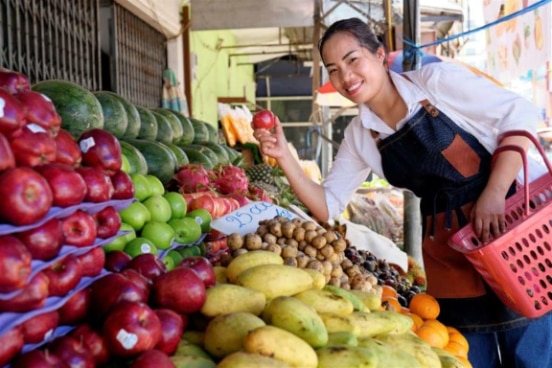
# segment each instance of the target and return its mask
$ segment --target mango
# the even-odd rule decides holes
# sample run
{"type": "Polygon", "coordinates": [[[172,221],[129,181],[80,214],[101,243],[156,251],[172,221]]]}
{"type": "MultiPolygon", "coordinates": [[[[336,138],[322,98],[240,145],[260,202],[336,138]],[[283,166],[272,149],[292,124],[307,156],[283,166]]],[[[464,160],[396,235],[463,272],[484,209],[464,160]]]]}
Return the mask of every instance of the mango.
{"type": "Polygon", "coordinates": [[[343,316],[351,314],[354,310],[354,305],[346,298],[327,290],[321,290],[312,288],[293,295],[306,304],[311,306],[319,313],[331,313],[343,316]]]}
{"type": "Polygon", "coordinates": [[[239,275],[246,270],[255,266],[266,264],[283,264],[283,259],[277,254],[273,252],[262,250],[254,250],[256,251],[251,251],[241,254],[232,260],[226,269],[227,278],[231,283],[235,283],[239,275]]]}
{"type": "Polygon", "coordinates": [[[239,275],[236,281],[236,284],[255,290],[262,292],[268,299],[273,299],[279,296],[288,296],[296,294],[308,289],[312,288],[313,280],[309,274],[303,270],[295,267],[277,264],[266,264],[256,266],[248,269],[239,275]]]}
{"type": "Polygon", "coordinates": [[[248,312],[258,316],[262,312],[266,304],[266,298],[263,293],[252,289],[237,285],[231,284],[218,284],[207,289],[206,294],[206,300],[200,311],[205,316],[211,318],[220,315],[237,312],[248,312]]]}
{"type": "Polygon", "coordinates": [[[378,359],[375,353],[366,348],[351,346],[332,346],[330,347],[325,347],[317,350],[318,362],[318,368],[325,368],[348,367],[363,368],[392,367],[390,366],[378,365],[378,359]]]}
{"type": "Polygon", "coordinates": [[[236,352],[227,356],[222,360],[221,360],[217,366],[217,368],[254,368],[259,367],[266,368],[290,368],[290,366],[284,362],[276,359],[265,356],[243,352],[236,352]]]}

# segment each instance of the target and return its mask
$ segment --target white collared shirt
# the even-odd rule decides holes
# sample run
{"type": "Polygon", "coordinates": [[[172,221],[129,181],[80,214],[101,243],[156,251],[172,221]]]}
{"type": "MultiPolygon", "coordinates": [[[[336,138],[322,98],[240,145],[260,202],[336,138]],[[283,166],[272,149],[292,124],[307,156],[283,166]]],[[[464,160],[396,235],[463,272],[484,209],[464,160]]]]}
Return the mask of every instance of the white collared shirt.
{"type": "MultiPolygon", "coordinates": [[[[539,116],[539,110],[526,99],[495,84],[483,76],[478,76],[462,65],[452,62],[430,63],[419,70],[405,72],[412,82],[394,72],[389,72],[393,82],[408,108],[408,114],[396,124],[398,130],[421,108],[420,101],[427,99],[438,109],[479,140],[482,145],[491,153],[495,150],[499,133],[514,129],[523,129],[535,134],[539,116]]],[[[370,130],[378,132],[380,138],[385,138],[395,132],[365,105],[359,105],[359,115],[352,119],[344,133],[344,137],[330,171],[324,181],[324,185],[330,220],[343,212],[353,194],[366,179],[371,170],[381,178],[385,178],[382,170],[381,157],[370,130]]]]}

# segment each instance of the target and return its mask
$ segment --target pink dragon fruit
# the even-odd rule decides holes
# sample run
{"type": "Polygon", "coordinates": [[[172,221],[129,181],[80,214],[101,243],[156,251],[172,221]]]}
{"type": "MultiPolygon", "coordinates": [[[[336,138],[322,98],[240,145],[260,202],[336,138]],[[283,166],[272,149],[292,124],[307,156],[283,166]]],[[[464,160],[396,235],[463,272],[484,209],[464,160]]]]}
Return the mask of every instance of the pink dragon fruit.
{"type": "Polygon", "coordinates": [[[211,174],[209,170],[205,169],[202,165],[198,164],[187,164],[182,166],[174,176],[174,178],[177,182],[179,186],[182,193],[186,193],[203,192],[208,191],[210,186],[210,178],[211,174]]]}
{"type": "Polygon", "coordinates": [[[248,188],[249,182],[244,171],[240,168],[236,166],[230,165],[222,166],[219,170],[215,172],[215,176],[212,181],[213,185],[218,192],[224,195],[230,195],[236,193],[240,193],[244,194],[248,192],[248,188]]]}

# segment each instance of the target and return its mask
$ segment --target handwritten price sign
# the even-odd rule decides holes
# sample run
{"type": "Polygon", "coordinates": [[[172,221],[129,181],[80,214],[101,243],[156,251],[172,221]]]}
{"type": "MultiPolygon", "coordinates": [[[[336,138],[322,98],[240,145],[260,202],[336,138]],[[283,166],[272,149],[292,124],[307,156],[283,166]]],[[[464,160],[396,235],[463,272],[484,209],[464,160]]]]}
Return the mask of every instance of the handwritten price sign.
{"type": "Polygon", "coordinates": [[[294,213],[286,209],[271,203],[258,201],[256,202],[252,202],[230,213],[211,222],[211,228],[216,230],[225,234],[236,233],[243,235],[254,232],[257,230],[260,221],[273,218],[277,216],[282,216],[289,219],[297,217],[294,213]]]}

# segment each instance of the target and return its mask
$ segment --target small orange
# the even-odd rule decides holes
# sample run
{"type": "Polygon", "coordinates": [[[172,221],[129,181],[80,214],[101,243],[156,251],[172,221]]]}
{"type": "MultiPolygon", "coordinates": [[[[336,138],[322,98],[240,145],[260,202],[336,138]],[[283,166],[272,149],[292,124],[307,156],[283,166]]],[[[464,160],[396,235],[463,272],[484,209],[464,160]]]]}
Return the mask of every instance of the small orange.
{"type": "Polygon", "coordinates": [[[417,314],[424,319],[436,319],[440,312],[440,307],[438,302],[432,295],[425,293],[419,293],[414,295],[410,301],[409,308],[413,313],[417,314]]]}
{"type": "Polygon", "coordinates": [[[385,284],[381,286],[382,294],[381,296],[382,298],[387,297],[391,297],[397,299],[398,297],[398,293],[396,289],[389,285],[385,285],[385,284]]]}
{"type": "Polygon", "coordinates": [[[397,298],[386,296],[388,297],[382,297],[382,306],[384,306],[385,310],[393,311],[399,313],[400,313],[402,307],[400,303],[397,298]]]}
{"type": "Polygon", "coordinates": [[[460,333],[460,331],[454,327],[450,326],[447,326],[447,331],[448,329],[449,334],[452,333],[460,333]]]}
{"type": "Polygon", "coordinates": [[[414,322],[411,329],[412,331],[416,331],[423,323],[423,319],[419,316],[413,313],[409,313],[407,314],[414,322]]]}
{"type": "Polygon", "coordinates": [[[443,346],[447,345],[449,341],[449,334],[444,324],[437,320],[432,319],[430,320],[424,320],[424,321],[421,327],[430,327],[434,329],[440,336],[444,344],[443,346]]]}
{"type": "Polygon", "coordinates": [[[469,352],[469,343],[465,337],[464,335],[463,335],[459,332],[454,332],[450,333],[449,331],[449,342],[455,342],[460,344],[464,346],[467,352],[468,350],[469,352]]]}
{"type": "Polygon", "coordinates": [[[447,345],[447,341],[443,340],[442,336],[439,331],[435,329],[430,326],[421,325],[415,332],[416,335],[423,340],[433,347],[443,348],[447,345]]]}
{"type": "Polygon", "coordinates": [[[458,356],[467,357],[468,351],[467,347],[464,345],[455,341],[450,341],[450,339],[448,343],[443,349],[451,353],[456,356],[458,356]]]}

